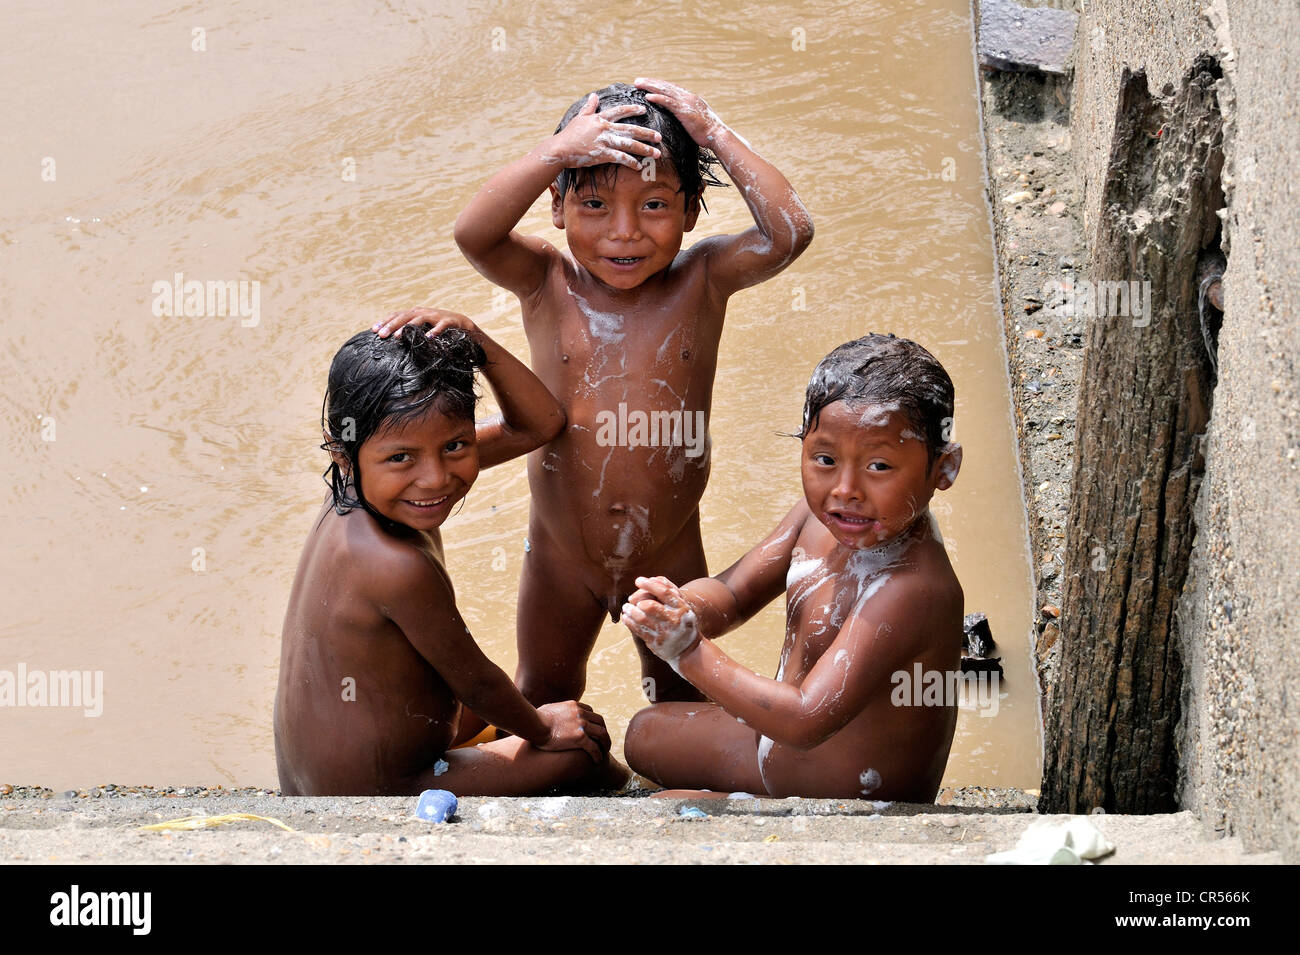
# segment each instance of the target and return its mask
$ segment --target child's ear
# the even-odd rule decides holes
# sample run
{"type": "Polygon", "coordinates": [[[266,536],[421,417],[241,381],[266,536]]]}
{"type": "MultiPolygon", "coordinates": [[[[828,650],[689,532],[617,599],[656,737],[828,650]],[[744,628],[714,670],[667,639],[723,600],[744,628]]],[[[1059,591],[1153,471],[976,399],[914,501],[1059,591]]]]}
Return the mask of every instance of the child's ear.
{"type": "Polygon", "coordinates": [[[697,222],[700,211],[702,193],[698,193],[687,201],[684,228],[683,232],[688,232],[692,231],[697,222]]]}
{"type": "Polygon", "coordinates": [[[340,445],[327,430],[323,429],[322,433],[324,441],[323,445],[329,452],[331,459],[345,476],[349,476],[350,468],[350,462],[340,445]]]}
{"type": "Polygon", "coordinates": [[[936,462],[936,466],[939,470],[939,475],[935,485],[938,490],[946,490],[953,485],[960,470],[963,454],[961,445],[951,441],[942,455],[936,462]]]}
{"type": "Polygon", "coordinates": [[[551,207],[553,224],[558,229],[562,230],[565,229],[563,211],[564,201],[557,188],[553,183],[548,187],[551,194],[551,207]]]}

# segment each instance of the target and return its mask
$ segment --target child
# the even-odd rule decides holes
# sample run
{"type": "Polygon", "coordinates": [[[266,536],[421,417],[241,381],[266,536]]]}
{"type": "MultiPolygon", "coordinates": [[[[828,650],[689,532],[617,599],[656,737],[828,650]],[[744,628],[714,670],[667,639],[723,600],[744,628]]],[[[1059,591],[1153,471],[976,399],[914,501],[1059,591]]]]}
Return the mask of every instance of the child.
{"type": "Polygon", "coordinates": [[[930,706],[895,705],[898,673],[959,671],[964,597],[927,506],[934,491],[950,488],[961,465],[961,446],[948,441],[955,392],[943,367],[921,345],[891,336],[871,335],[838,347],[819,364],[808,386],[801,433],[803,498],[767,538],[724,573],[678,587],[662,576],[636,580],[640,588],[623,610],[623,621],[636,637],[706,695],[712,704],[668,703],[640,711],[629,726],[624,749],[631,768],[663,785],[784,796],[860,798],[932,802],[939,788],[956,725],[956,700],[929,698],[930,706]],[[754,674],[727,657],[711,640],[751,618],[784,589],[787,601],[786,638],[775,680],[754,674]]]}
{"type": "Polygon", "coordinates": [[[627,772],[607,755],[610,739],[600,716],[573,700],[533,709],[503,672],[483,655],[458,613],[438,529],[474,483],[479,471],[535,449],[558,433],[564,422],[562,409],[530,371],[465,317],[436,309],[418,309],[401,315],[402,320],[433,322],[427,337],[413,326],[386,340],[369,331],[356,335],[339,350],[330,369],[324,426],[331,488],[299,563],[285,620],[274,722],[279,781],[284,795],[409,794],[428,788],[448,789],[460,795],[531,794],[554,788],[617,788],[627,772]],[[501,417],[475,425],[474,369],[482,367],[503,411],[501,417]],[[516,735],[468,749],[451,749],[483,730],[486,720],[516,735]]]}
{"type": "MultiPolygon", "coordinates": [[[[587,662],[606,611],[615,622],[637,576],[654,573],[687,580],[707,573],[697,510],[710,471],[707,427],[719,340],[728,297],[781,272],[812,240],[813,223],[787,180],[724,124],[699,97],[667,82],[639,79],[634,86],[616,83],[574,103],[553,135],[490,179],[458,218],[454,238],[479,273],[519,296],[534,369],[565,408],[568,429],[528,459],[531,506],[517,614],[518,685],[534,704],[582,696],[587,662]],[[682,251],[683,234],[694,228],[713,164],[719,161],[739,188],[756,225],[742,234],[711,236],[682,251]],[[538,196],[549,187],[554,226],[565,231],[568,252],[511,231],[538,196]]],[[[694,691],[638,644],[650,699],[698,698],[694,691]]]]}

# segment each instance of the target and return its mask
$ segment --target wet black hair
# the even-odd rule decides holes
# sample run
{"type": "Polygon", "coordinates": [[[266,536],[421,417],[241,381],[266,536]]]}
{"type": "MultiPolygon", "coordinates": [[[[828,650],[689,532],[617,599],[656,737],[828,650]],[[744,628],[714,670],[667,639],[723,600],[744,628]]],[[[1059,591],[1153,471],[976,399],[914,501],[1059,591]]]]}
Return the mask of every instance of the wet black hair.
{"type": "Polygon", "coordinates": [[[421,416],[433,406],[449,416],[473,420],[477,397],[474,387],[475,371],[486,363],[484,350],[464,329],[449,328],[433,339],[426,337],[427,326],[407,325],[386,339],[369,330],[353,335],[333,357],[322,412],[323,450],[340,453],[349,463],[351,480],[333,459],[322,476],[332,491],[334,509],[340,516],[360,506],[386,526],[392,523],[366,502],[360,488],[359,449],[370,437],[385,428],[421,416]]]}
{"type": "MultiPolygon", "coordinates": [[[[673,113],[646,100],[645,91],[619,81],[594,92],[599,98],[598,113],[626,103],[645,107],[646,113],[619,119],[620,123],[647,127],[660,133],[662,141],[657,145],[662,154],[658,162],[668,164],[678,177],[689,208],[691,198],[699,196],[701,208],[707,212],[702,195],[705,186],[726,186],[712,171],[720,162],[712,151],[698,146],[673,113]]],[[[587,187],[597,173],[611,177],[617,174],[618,164],[611,164],[564,169],[556,179],[556,188],[562,200],[569,188],[580,189],[587,187]]],[[[559,133],[578,115],[591,94],[585,94],[565,112],[555,132],[559,133]]]]}
{"type": "Polygon", "coordinates": [[[948,373],[933,355],[916,342],[889,334],[872,334],[838,346],[818,364],[807,387],[802,428],[797,437],[804,438],[817,427],[820,411],[830,403],[841,400],[852,406],[870,403],[897,404],[900,411],[924,438],[930,467],[949,444],[955,397],[955,391],[948,373]]]}

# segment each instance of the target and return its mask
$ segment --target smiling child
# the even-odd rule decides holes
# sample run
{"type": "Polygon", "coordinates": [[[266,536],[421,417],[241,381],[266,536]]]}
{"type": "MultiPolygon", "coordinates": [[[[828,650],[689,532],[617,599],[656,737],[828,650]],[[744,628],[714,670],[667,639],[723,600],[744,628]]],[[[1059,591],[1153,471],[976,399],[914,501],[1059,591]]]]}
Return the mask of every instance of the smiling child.
{"type": "Polygon", "coordinates": [[[637,579],[639,589],[624,609],[623,622],[635,636],[712,701],[664,703],[638,712],[628,730],[624,750],[631,768],[667,787],[786,796],[933,801],[942,779],[956,724],[956,700],[943,698],[931,706],[895,706],[893,675],[915,668],[944,674],[959,670],[964,597],[928,508],[933,492],[951,487],[961,465],[961,447],[950,441],[954,389],[943,367],[921,345],[891,336],[871,335],[838,347],[819,364],[808,387],[803,420],[801,463],[804,496],[766,539],[723,573],[678,587],[663,576],[637,579]],[[712,641],[755,615],[784,590],[787,603],[786,637],[775,679],[757,675],[731,659],[712,641]]]}
{"type": "Polygon", "coordinates": [[[523,454],[552,438],[564,424],[563,412],[544,386],[526,367],[461,314],[423,308],[401,313],[402,332],[385,339],[368,330],[353,337],[337,353],[330,368],[324,427],[331,488],[301,556],[285,619],[274,721],[278,776],[283,795],[406,794],[439,787],[461,795],[525,795],[560,788],[577,791],[619,787],[627,771],[608,756],[610,740],[601,717],[574,700],[534,708],[479,648],[458,612],[439,530],[482,470],[523,454]],[[499,417],[475,423],[474,373],[481,367],[503,411],[499,417]],[[455,750],[480,732],[489,721],[515,736],[455,750]],[[427,335],[416,323],[433,323],[427,335]]]}
{"type": "MultiPolygon", "coordinates": [[[[568,110],[555,133],[491,178],[458,217],[454,239],[478,272],[518,296],[534,369],[565,408],[567,428],[529,458],[530,518],[517,613],[520,688],[534,704],[582,696],[587,665],[605,613],[616,621],[638,575],[663,574],[686,580],[707,574],[698,506],[710,472],[708,436],[686,433],[683,424],[707,423],[724,316],[730,295],[779,274],[813,238],[812,221],[785,177],[736,134],[697,96],[670,83],[638,78],[635,86],[619,83],[583,97],[568,110]],[[683,238],[696,224],[713,165],[720,162],[739,190],[753,217],[753,227],[738,234],[709,236],[683,251],[683,238]],[[541,238],[512,231],[535,200],[549,188],[553,224],[566,233],[567,253],[541,238]],[[656,439],[617,438],[601,423],[626,416],[664,423],[656,439]]],[[[695,691],[640,645],[643,679],[653,700],[699,698],[695,691]]]]}

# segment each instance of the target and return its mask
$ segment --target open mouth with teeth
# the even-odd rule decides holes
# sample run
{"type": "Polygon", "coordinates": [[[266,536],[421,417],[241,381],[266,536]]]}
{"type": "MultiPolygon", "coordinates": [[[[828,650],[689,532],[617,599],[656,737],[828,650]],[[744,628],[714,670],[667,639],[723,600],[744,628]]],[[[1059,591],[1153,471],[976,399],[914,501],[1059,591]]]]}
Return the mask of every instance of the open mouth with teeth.
{"type": "Polygon", "coordinates": [[[841,524],[851,529],[855,528],[865,530],[871,527],[876,523],[874,519],[860,515],[851,514],[844,512],[832,511],[827,514],[841,524]]]}
{"type": "Polygon", "coordinates": [[[432,510],[445,502],[449,499],[448,494],[438,498],[418,501],[414,500],[404,500],[403,503],[420,510],[432,510]]]}
{"type": "Polygon", "coordinates": [[[635,266],[645,259],[643,257],[605,257],[607,261],[621,267],[628,267],[635,266]]]}

